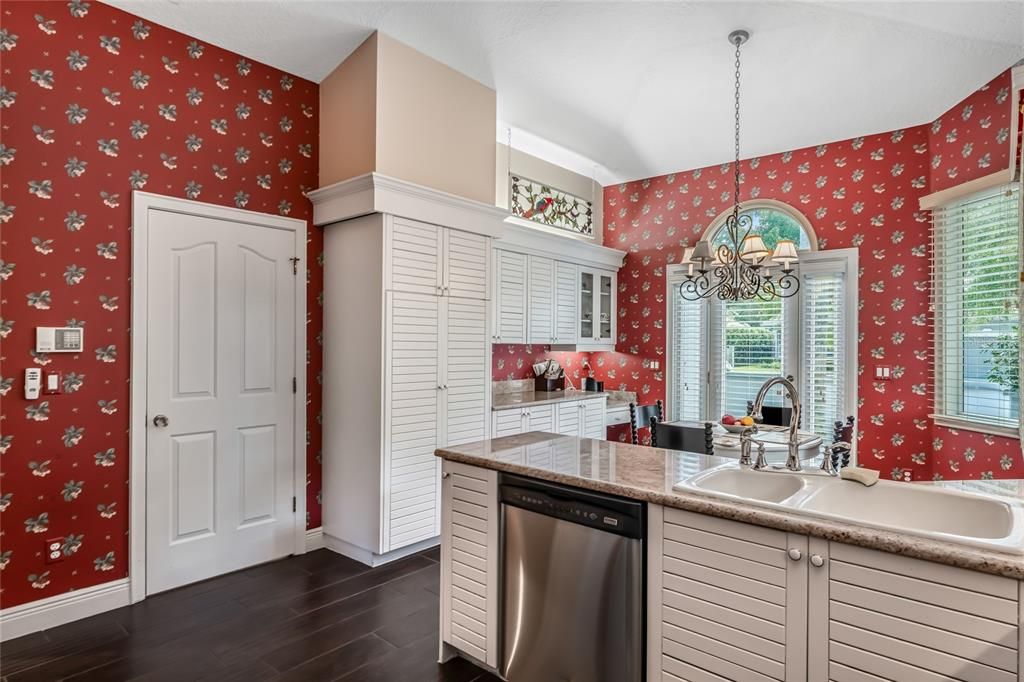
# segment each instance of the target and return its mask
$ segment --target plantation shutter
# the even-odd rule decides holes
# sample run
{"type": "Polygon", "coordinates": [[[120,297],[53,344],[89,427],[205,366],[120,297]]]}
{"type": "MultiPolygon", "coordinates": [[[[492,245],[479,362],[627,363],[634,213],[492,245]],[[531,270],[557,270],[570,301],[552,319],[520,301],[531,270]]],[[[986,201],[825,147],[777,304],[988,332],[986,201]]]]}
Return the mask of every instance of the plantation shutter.
{"type": "Polygon", "coordinates": [[[672,310],[671,321],[672,326],[670,400],[668,418],[672,420],[704,420],[703,408],[705,397],[705,366],[704,340],[706,332],[708,304],[703,301],[688,301],[680,295],[678,287],[671,287],[672,310]]]}
{"type": "Polygon", "coordinates": [[[816,433],[827,443],[831,442],[834,422],[854,412],[845,405],[846,385],[846,322],[848,315],[857,311],[845,311],[846,272],[830,271],[826,266],[821,269],[803,268],[801,274],[801,322],[802,366],[800,391],[803,403],[802,429],[816,433]]]}
{"type": "Polygon", "coordinates": [[[933,284],[935,401],[934,409],[936,420],[954,426],[964,422],[1017,429],[1019,425],[1020,343],[1020,242],[1021,200],[1019,183],[1012,183],[989,189],[933,209],[932,243],[934,256],[933,284]]]}
{"type": "MultiPolygon", "coordinates": [[[[753,400],[762,384],[769,378],[785,374],[786,323],[784,302],[778,298],[767,301],[756,300],[723,302],[715,301],[711,304],[711,340],[709,346],[711,373],[711,391],[714,397],[710,417],[716,419],[727,413],[739,417],[747,414],[747,402],[753,400]]],[[[765,401],[766,405],[783,405],[780,390],[773,390],[765,401]]]]}

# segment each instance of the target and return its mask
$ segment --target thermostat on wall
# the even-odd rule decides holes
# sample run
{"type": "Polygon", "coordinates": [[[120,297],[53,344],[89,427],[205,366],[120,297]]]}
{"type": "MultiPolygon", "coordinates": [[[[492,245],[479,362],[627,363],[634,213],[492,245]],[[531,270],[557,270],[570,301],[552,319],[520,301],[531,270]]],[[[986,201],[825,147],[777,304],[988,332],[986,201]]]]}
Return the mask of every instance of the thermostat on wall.
{"type": "Polygon", "coordinates": [[[71,327],[36,327],[36,352],[45,353],[65,352],[78,353],[83,351],[84,343],[84,329],[71,327]]]}

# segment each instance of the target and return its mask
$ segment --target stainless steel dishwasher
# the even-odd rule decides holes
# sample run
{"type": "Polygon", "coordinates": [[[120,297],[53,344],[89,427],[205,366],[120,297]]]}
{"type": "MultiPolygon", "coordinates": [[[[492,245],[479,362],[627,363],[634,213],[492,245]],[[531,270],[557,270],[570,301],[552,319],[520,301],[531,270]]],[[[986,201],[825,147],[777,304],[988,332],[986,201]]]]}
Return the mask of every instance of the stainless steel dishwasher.
{"type": "Polygon", "coordinates": [[[502,631],[501,673],[508,682],[640,682],[644,674],[644,569],[645,503],[506,474],[500,478],[502,569],[502,631]]]}

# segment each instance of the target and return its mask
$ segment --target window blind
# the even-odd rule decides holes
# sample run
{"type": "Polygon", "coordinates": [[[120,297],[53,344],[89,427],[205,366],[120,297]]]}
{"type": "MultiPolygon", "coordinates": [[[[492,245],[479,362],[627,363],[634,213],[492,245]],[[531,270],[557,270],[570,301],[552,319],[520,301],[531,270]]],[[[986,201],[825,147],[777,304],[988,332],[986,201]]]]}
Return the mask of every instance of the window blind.
{"type": "Polygon", "coordinates": [[[803,405],[802,428],[820,435],[826,443],[830,443],[835,420],[843,420],[847,416],[845,403],[846,349],[845,273],[822,271],[803,274],[801,285],[802,319],[801,348],[801,393],[803,405]]]}
{"type": "Polygon", "coordinates": [[[933,285],[935,413],[936,417],[1017,429],[1019,423],[1020,361],[1019,285],[1021,198],[1019,184],[1014,183],[988,190],[933,210],[933,285]]]}
{"type": "MultiPolygon", "coordinates": [[[[766,301],[757,299],[746,301],[712,302],[710,351],[711,380],[716,398],[711,417],[717,418],[724,414],[731,414],[738,417],[747,414],[747,402],[753,400],[762,384],[771,377],[786,374],[783,360],[786,340],[783,300],[777,298],[766,301]]],[[[773,390],[765,401],[766,405],[782,405],[781,390],[773,390]]]]}
{"type": "Polygon", "coordinates": [[[703,349],[707,322],[707,302],[689,301],[680,296],[678,287],[671,287],[671,322],[672,326],[670,400],[671,420],[704,420],[703,410],[705,391],[705,363],[703,349]]]}

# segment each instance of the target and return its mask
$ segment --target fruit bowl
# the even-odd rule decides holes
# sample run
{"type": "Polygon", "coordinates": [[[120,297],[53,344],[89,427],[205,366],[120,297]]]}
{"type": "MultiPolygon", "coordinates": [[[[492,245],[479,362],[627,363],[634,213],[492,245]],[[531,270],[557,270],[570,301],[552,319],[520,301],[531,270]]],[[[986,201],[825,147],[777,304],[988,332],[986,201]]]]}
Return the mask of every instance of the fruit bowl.
{"type": "Polygon", "coordinates": [[[754,428],[751,426],[747,426],[737,423],[733,424],[720,424],[724,429],[731,433],[739,434],[745,431],[754,428]]]}

